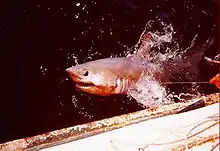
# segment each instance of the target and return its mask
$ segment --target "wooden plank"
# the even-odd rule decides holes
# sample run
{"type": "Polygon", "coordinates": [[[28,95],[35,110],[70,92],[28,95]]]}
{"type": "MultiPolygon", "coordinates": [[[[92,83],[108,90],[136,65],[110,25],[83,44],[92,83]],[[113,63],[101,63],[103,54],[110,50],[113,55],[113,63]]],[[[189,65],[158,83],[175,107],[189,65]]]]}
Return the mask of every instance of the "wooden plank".
{"type": "MultiPolygon", "coordinates": [[[[138,123],[152,119],[158,118],[160,121],[161,117],[175,114],[186,108],[188,106],[195,102],[199,99],[204,101],[206,105],[213,104],[220,101],[219,97],[220,93],[216,93],[206,96],[201,96],[197,98],[184,103],[178,103],[169,105],[165,105],[154,109],[148,109],[128,114],[114,117],[81,125],[75,126],[54,131],[32,137],[20,139],[4,143],[5,144],[0,144],[0,150],[6,151],[7,150],[37,150],[50,147],[55,146],[69,142],[89,137],[106,132],[121,128],[129,125],[138,123]]],[[[194,113],[190,112],[192,114],[188,117],[194,116],[194,113]]],[[[178,114],[175,116],[179,116],[182,114],[178,114]]]]}

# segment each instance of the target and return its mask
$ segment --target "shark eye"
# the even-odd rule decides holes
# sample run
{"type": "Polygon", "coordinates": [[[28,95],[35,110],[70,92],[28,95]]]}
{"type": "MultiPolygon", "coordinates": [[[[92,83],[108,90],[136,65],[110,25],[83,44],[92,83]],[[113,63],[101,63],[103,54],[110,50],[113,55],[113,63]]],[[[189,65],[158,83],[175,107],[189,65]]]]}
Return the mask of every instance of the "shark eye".
{"type": "Polygon", "coordinates": [[[88,76],[89,75],[89,71],[87,70],[83,72],[83,76],[88,76]]]}

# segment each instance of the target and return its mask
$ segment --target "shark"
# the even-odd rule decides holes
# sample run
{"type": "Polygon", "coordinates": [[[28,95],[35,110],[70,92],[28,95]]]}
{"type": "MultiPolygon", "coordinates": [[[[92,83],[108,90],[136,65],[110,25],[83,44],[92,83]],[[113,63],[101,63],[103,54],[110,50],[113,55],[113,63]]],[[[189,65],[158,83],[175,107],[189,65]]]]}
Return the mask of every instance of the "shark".
{"type": "Polygon", "coordinates": [[[70,78],[76,83],[76,87],[80,90],[90,94],[102,96],[107,96],[121,94],[127,94],[129,89],[135,85],[140,78],[144,75],[150,76],[162,83],[165,83],[169,81],[172,75],[179,72],[183,69],[188,69],[194,72],[197,71],[195,67],[202,58],[204,54],[205,50],[207,50],[212,43],[213,40],[209,40],[202,46],[201,50],[197,51],[189,57],[177,55],[165,61],[161,61],[153,62],[151,58],[150,52],[155,42],[154,38],[151,32],[144,31],[141,35],[137,44],[138,47],[136,52],[128,56],[122,57],[109,58],[105,58],[87,62],[67,68],[66,70],[70,78]]]}

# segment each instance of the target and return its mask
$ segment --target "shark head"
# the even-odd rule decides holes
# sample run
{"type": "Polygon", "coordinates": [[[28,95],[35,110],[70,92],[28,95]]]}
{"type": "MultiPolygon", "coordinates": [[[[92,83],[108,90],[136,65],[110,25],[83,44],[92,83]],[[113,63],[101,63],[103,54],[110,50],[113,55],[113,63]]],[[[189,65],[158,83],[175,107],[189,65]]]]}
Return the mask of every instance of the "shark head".
{"type": "Polygon", "coordinates": [[[138,79],[141,74],[142,70],[136,65],[131,62],[125,58],[105,58],[107,59],[102,59],[85,63],[68,68],[66,70],[71,78],[76,84],[76,87],[81,90],[88,93],[102,96],[106,96],[116,94],[121,94],[125,93],[131,82],[138,79]]]}

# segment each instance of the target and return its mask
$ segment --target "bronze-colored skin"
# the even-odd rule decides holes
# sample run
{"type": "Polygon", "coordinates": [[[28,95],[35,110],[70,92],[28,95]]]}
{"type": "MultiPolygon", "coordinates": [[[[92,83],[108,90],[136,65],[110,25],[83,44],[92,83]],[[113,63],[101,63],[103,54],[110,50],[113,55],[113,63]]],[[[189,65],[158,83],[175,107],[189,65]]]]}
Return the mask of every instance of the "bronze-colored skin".
{"type": "Polygon", "coordinates": [[[76,82],[76,87],[88,93],[104,96],[106,96],[116,94],[125,94],[132,83],[136,82],[139,78],[143,70],[143,69],[142,65],[137,62],[132,61],[130,58],[105,58],[107,59],[102,59],[86,63],[76,66],[68,68],[67,71],[70,75],[74,82],[76,82]]]}

